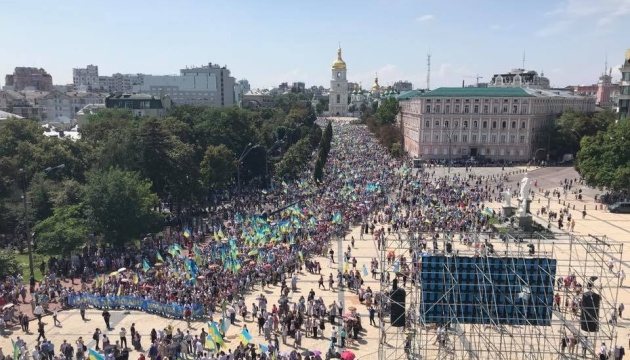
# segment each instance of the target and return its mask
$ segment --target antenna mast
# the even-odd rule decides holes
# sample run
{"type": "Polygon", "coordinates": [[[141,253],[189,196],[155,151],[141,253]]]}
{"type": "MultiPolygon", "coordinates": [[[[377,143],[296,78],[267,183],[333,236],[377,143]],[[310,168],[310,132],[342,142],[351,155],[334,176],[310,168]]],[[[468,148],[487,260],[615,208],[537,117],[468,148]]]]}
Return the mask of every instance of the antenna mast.
{"type": "Polygon", "coordinates": [[[430,51],[427,55],[427,72],[426,85],[428,92],[430,89],[430,85],[431,67],[431,54],[430,51]]]}
{"type": "Polygon", "coordinates": [[[525,51],[523,52],[522,65],[522,69],[526,70],[525,69],[525,59],[526,59],[525,55],[525,51]]]}

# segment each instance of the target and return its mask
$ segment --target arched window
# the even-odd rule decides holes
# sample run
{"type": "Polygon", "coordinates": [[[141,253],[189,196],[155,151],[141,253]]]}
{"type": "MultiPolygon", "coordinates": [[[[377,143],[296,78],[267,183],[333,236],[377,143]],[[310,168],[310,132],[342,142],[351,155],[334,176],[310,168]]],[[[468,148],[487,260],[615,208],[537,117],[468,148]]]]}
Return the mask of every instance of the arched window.
{"type": "Polygon", "coordinates": [[[502,123],[502,129],[506,129],[507,127],[507,123],[508,122],[504,121],[502,123]]]}
{"type": "Polygon", "coordinates": [[[430,123],[427,119],[425,122],[425,128],[429,128],[430,127],[430,123]]]}
{"type": "Polygon", "coordinates": [[[336,97],[336,103],[340,103],[340,94],[337,94],[336,97]]]}

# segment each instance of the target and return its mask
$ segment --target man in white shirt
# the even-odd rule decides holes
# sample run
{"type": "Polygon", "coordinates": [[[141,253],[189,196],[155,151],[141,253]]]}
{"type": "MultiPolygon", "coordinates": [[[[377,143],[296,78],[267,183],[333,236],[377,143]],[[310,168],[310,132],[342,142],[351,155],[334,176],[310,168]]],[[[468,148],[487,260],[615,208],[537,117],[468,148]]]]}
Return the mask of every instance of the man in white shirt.
{"type": "Polygon", "coordinates": [[[600,348],[599,357],[600,360],[607,360],[607,357],[608,353],[607,348],[605,344],[606,343],[602,343],[600,348]]]}

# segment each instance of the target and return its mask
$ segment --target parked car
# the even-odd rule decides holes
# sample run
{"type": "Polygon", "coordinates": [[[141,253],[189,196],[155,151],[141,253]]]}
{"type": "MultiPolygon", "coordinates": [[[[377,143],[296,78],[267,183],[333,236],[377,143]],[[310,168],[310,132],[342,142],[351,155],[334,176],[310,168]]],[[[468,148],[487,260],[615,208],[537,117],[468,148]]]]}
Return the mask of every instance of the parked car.
{"type": "Polygon", "coordinates": [[[608,206],[608,210],[612,213],[630,213],[630,202],[618,202],[608,206]]]}

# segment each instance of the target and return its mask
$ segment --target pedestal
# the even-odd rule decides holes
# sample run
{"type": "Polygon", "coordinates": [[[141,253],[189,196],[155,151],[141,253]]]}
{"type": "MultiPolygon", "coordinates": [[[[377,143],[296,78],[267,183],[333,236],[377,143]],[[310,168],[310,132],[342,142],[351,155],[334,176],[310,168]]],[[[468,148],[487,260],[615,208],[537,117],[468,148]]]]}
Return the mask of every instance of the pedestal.
{"type": "Polygon", "coordinates": [[[531,232],[533,223],[532,216],[528,214],[520,216],[516,216],[516,221],[519,228],[523,231],[527,232],[531,232]]]}
{"type": "Polygon", "coordinates": [[[511,206],[505,205],[503,205],[502,210],[502,216],[508,218],[515,214],[515,210],[516,208],[511,206]]]}
{"type": "MultiPolygon", "coordinates": [[[[530,208],[532,200],[531,199],[527,199],[526,201],[526,205],[525,209],[527,214],[531,214],[530,208]]],[[[519,207],[520,209],[523,200],[519,199],[519,207]]]]}

